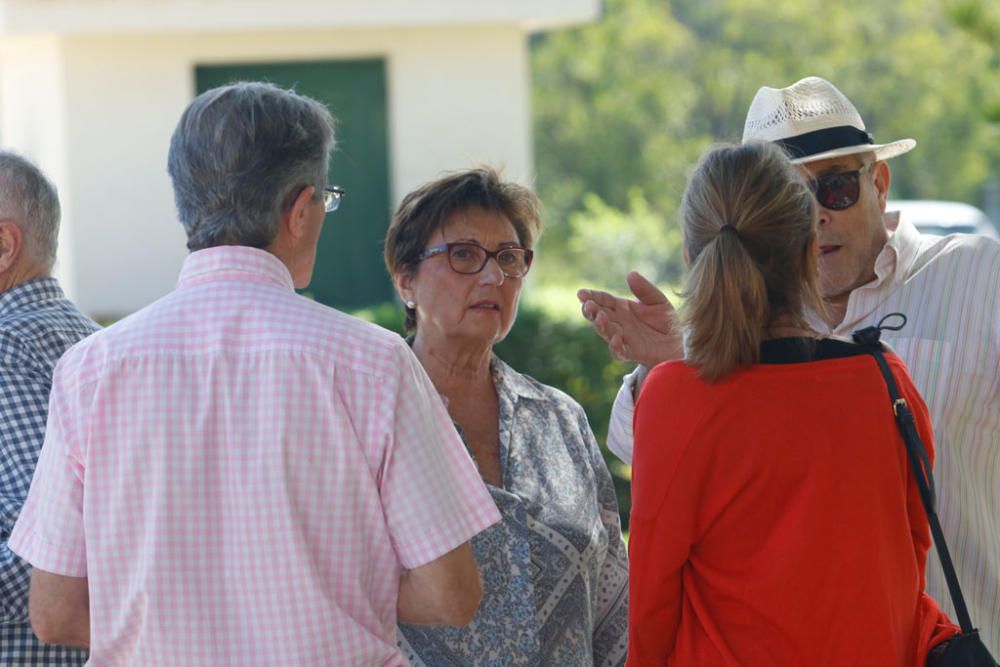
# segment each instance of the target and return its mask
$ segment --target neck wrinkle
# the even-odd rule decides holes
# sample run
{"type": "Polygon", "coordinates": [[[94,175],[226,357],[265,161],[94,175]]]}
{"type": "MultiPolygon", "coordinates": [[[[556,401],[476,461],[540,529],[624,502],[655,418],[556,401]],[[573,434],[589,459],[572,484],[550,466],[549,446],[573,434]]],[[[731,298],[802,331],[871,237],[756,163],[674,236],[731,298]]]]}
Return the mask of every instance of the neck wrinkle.
{"type": "Polygon", "coordinates": [[[5,274],[0,275],[0,293],[5,292],[19,285],[32,280],[49,277],[49,272],[44,270],[36,264],[23,262],[19,262],[9,269],[5,274]]]}
{"type": "Polygon", "coordinates": [[[436,387],[439,393],[449,397],[456,392],[461,392],[473,387],[493,382],[490,364],[492,357],[492,346],[458,349],[446,345],[428,341],[420,336],[418,331],[412,346],[413,351],[436,387]]]}

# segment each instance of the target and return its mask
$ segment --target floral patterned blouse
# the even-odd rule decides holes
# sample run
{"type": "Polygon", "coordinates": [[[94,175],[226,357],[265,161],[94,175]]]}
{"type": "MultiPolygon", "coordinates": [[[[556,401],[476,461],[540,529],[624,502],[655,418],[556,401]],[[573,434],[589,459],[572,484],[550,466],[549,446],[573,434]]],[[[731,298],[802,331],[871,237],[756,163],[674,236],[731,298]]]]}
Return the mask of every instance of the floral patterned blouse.
{"type": "Polygon", "coordinates": [[[471,539],[483,582],[484,594],[475,619],[466,627],[399,625],[398,645],[415,667],[494,666],[582,667],[624,664],[627,641],[627,599],[628,565],[612,480],[581,405],[564,393],[517,372],[494,356],[491,367],[499,399],[499,432],[502,487],[487,486],[502,515],[502,521],[471,539]]]}

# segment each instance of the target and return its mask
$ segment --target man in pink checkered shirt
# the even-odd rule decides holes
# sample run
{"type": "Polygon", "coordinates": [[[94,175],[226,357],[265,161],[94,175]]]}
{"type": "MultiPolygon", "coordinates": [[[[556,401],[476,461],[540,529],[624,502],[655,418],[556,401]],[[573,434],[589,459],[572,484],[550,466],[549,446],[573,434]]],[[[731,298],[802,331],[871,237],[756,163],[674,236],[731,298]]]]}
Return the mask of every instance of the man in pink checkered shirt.
{"type": "Polygon", "coordinates": [[[168,166],[190,253],[174,292],[69,350],[56,369],[44,446],[24,509],[8,544],[34,566],[29,601],[32,626],[44,641],[90,647],[93,665],[406,665],[395,644],[396,620],[461,625],[471,620],[482,591],[468,539],[500,518],[430,381],[400,337],[294,294],[310,281],[324,213],[336,209],[343,191],[324,186],[333,135],[330,113],[316,101],[266,84],[241,83],[205,92],[186,109],[172,138],[168,166]]]}

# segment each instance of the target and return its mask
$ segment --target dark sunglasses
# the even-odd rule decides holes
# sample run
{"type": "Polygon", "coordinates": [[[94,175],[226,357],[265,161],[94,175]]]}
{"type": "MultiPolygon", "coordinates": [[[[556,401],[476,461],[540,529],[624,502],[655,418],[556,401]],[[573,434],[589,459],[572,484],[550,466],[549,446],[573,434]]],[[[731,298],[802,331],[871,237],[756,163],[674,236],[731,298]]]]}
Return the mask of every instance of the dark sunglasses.
{"type": "Polygon", "coordinates": [[[861,190],[860,175],[869,165],[864,165],[857,170],[827,174],[809,180],[808,184],[820,206],[829,210],[844,210],[854,205],[859,199],[861,190]]]}

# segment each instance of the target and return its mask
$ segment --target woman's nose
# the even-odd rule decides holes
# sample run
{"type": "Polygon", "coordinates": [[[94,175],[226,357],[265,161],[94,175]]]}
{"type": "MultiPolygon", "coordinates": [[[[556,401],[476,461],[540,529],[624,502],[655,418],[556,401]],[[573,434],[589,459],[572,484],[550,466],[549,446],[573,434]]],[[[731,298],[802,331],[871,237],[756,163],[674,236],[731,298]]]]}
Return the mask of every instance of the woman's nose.
{"type": "Polygon", "coordinates": [[[490,257],[483,268],[480,273],[480,280],[487,284],[491,284],[502,285],[506,277],[500,267],[496,257],[490,257]]]}

